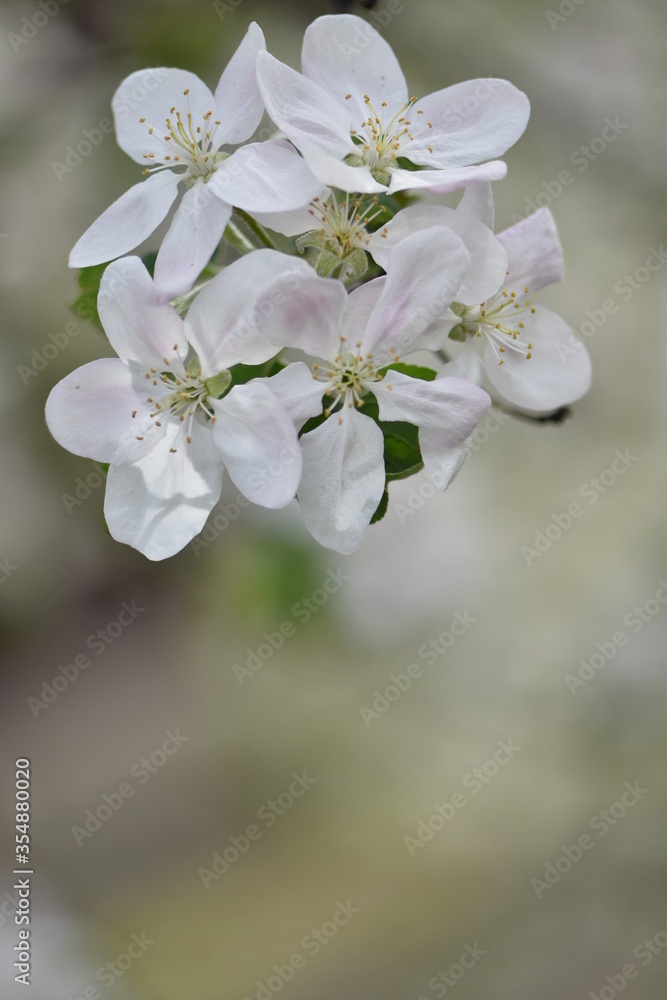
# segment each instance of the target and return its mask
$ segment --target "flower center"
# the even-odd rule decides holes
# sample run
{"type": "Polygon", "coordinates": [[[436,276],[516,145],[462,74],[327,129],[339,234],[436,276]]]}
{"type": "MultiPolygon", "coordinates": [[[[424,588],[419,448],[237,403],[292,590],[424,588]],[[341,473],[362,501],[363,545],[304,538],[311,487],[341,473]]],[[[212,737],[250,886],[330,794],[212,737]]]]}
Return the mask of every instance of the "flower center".
{"type": "Polygon", "coordinates": [[[183,113],[175,107],[170,108],[170,116],[165,119],[165,128],[161,129],[151,124],[143,117],[139,122],[146,125],[149,135],[158,139],[163,148],[162,154],[153,151],[142,154],[146,160],[156,160],[156,165],[145,169],[142,173],[147,174],[176,167],[185,167],[189,177],[206,179],[216,170],[218,163],[227,158],[228,154],[219,151],[220,143],[216,143],[215,135],[221,123],[220,119],[213,121],[213,111],[206,112],[199,124],[195,124],[190,106],[189,88],[183,92],[186,99],[186,108],[183,113]]]}
{"type": "MultiPolygon", "coordinates": [[[[193,422],[199,413],[206,422],[215,423],[216,415],[208,399],[219,397],[232,381],[229,372],[224,371],[214,377],[204,380],[201,376],[201,365],[195,357],[188,365],[183,374],[172,370],[160,372],[157,368],[152,367],[143,374],[154,388],[146,398],[147,405],[141,435],[136,435],[137,440],[144,440],[145,434],[155,427],[161,428],[165,420],[176,419],[185,426],[186,442],[191,444],[193,422]]],[[[169,358],[163,358],[165,365],[170,365],[169,358]]],[[[131,416],[136,419],[138,411],[134,410],[131,416]]],[[[176,454],[175,447],[169,450],[176,454]]]]}
{"type": "Polygon", "coordinates": [[[535,310],[526,297],[530,289],[526,286],[521,293],[503,291],[488,301],[476,306],[453,305],[453,311],[460,315],[464,333],[473,336],[486,338],[498,360],[499,366],[504,363],[503,354],[509,350],[521,355],[527,360],[531,359],[533,344],[522,339],[524,322],[516,319],[529,308],[533,314],[535,310]]]}
{"type": "MultiPolygon", "coordinates": [[[[324,410],[325,418],[338,408],[339,402],[344,406],[361,408],[364,404],[364,397],[370,391],[372,384],[380,379],[371,354],[356,353],[348,348],[346,338],[341,335],[341,347],[334,360],[328,363],[325,372],[318,363],[313,364],[313,378],[326,384],[326,394],[333,400],[330,406],[324,410]]],[[[356,346],[358,351],[361,347],[361,341],[356,346]]]]}
{"type": "MultiPolygon", "coordinates": [[[[412,120],[406,116],[414,111],[417,98],[412,98],[389,119],[388,105],[386,101],[381,102],[379,113],[373,106],[370,97],[366,94],[364,100],[369,112],[368,116],[361,124],[360,129],[351,129],[351,137],[360,152],[348,155],[345,159],[348,164],[354,166],[369,166],[372,177],[379,183],[389,185],[391,178],[391,171],[397,168],[397,160],[402,150],[414,138],[410,131],[412,120]]],[[[420,115],[424,113],[421,109],[416,109],[416,114],[420,115]]],[[[351,99],[351,95],[346,95],[346,99],[351,99]]],[[[432,128],[430,121],[427,127],[432,128]]]]}
{"type": "Polygon", "coordinates": [[[343,259],[355,248],[365,249],[370,242],[367,226],[371,224],[383,211],[383,207],[377,208],[378,198],[373,198],[364,208],[360,199],[352,201],[348,196],[340,205],[334,191],[332,197],[323,203],[318,197],[312,202],[309,211],[315,218],[320,226],[319,233],[323,239],[326,249],[343,259]]]}

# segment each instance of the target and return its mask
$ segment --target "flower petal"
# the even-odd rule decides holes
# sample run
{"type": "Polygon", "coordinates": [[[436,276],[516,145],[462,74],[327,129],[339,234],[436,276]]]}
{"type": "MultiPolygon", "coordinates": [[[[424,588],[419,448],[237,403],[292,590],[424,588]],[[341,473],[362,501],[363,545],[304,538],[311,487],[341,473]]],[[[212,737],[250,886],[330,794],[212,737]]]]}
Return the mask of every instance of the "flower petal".
{"type": "Polygon", "coordinates": [[[177,553],[203,528],[210,513],[220,497],[223,466],[210,429],[199,424],[194,424],[191,444],[185,441],[186,430],[181,425],[169,421],[164,437],[150,453],[134,464],[115,465],[109,467],[104,511],[110,533],[117,540],[133,546],[151,560],[161,560],[177,553]]]}
{"type": "Polygon", "coordinates": [[[436,379],[445,378],[455,376],[480,385],[483,379],[484,371],[480,355],[475,346],[474,338],[468,336],[457,355],[445,364],[438,372],[436,379]]]}
{"type": "Polygon", "coordinates": [[[555,221],[550,210],[543,207],[517,224],[498,234],[498,239],[507,251],[507,269],[509,273],[503,285],[508,291],[515,290],[519,298],[525,298],[525,294],[531,294],[549,284],[562,280],[564,270],[562,249],[558,236],[555,221]],[[529,292],[523,291],[527,285],[529,292]]]}
{"type": "Polygon", "coordinates": [[[504,355],[504,363],[500,366],[491,347],[487,346],[484,357],[485,372],[489,381],[504,401],[533,413],[547,413],[578,400],[588,391],[591,383],[591,361],[586,348],[560,316],[542,307],[537,307],[534,314],[527,312],[523,317],[525,326],[521,338],[532,344],[530,359],[508,348],[504,355]]]}
{"type": "Polygon", "coordinates": [[[399,213],[383,228],[372,235],[369,250],[378,264],[386,270],[393,250],[404,239],[414,233],[440,226],[450,229],[460,237],[470,255],[470,264],[456,293],[456,300],[465,304],[479,304],[498,292],[506,276],[507,258],[503,247],[487,227],[466,213],[439,205],[421,203],[408,207],[399,213]]]}
{"type": "Polygon", "coordinates": [[[136,361],[150,368],[158,362],[172,363],[184,360],[188,352],[183,321],[172,306],[161,296],[142,261],[137,257],[126,257],[113,262],[106,268],[100,286],[97,310],[112,347],[124,362],[136,361]]]}
{"type": "Polygon", "coordinates": [[[131,374],[127,366],[117,359],[105,358],[87,364],[68,375],[52,389],[46,404],[46,422],[51,433],[57,442],[72,453],[101,462],[111,462],[117,452],[123,438],[133,439],[137,432],[132,414],[146,404],[134,388],[131,374]]]}
{"type": "Polygon", "coordinates": [[[382,102],[387,102],[386,121],[390,121],[396,112],[406,107],[409,97],[406,81],[394,52],[373,26],[356,16],[343,14],[318,17],[306,30],[302,50],[302,69],[305,76],[319,84],[338,103],[345,101],[349,92],[352,96],[348,99],[357,119],[356,128],[369,116],[369,109],[364,99],[367,94],[378,113],[382,112],[382,102]]]}
{"type": "Polygon", "coordinates": [[[245,36],[221,76],[215,95],[217,117],[221,122],[215,137],[220,145],[227,144],[236,145],[247,140],[255,131],[259,125],[264,113],[264,105],[257,82],[256,65],[258,53],[266,48],[263,32],[256,22],[252,22],[245,36]]]}
{"type": "Polygon", "coordinates": [[[155,286],[165,299],[173,299],[190,291],[201,271],[205,268],[222,237],[233,208],[218,197],[203,180],[198,180],[193,187],[186,191],[172,221],[171,225],[161,245],[155,264],[155,286]]]}
{"type": "Polygon", "coordinates": [[[355,551],[362,543],[365,532],[384,492],[385,480],[383,434],[375,421],[352,408],[342,413],[336,412],[318,427],[301,437],[304,465],[302,481],[297,495],[306,527],[319,543],[344,555],[355,551]]]}
{"type": "Polygon", "coordinates": [[[185,320],[186,335],[201,361],[203,377],[208,378],[239,363],[259,364],[269,359],[285,346],[281,315],[283,307],[296,302],[296,291],[302,282],[315,279],[312,268],[304,261],[268,249],[256,251],[234,262],[209,282],[194,300],[185,320]]]}
{"type": "Polygon", "coordinates": [[[375,353],[380,349],[383,355],[375,361],[377,367],[395,360],[389,348],[393,348],[401,356],[430,346],[426,334],[447,311],[470,263],[470,257],[461,239],[449,229],[437,227],[408,236],[394,249],[386,281],[376,307],[371,315],[363,341],[363,353],[375,353]]]}
{"type": "MultiPolygon", "coordinates": [[[[352,166],[344,162],[342,158],[323,149],[313,144],[303,144],[300,148],[305,160],[313,174],[324,184],[338,188],[349,193],[383,193],[388,190],[386,185],[378,183],[372,176],[368,166],[352,166]]],[[[418,175],[413,173],[412,177],[418,175]]]]}
{"type": "Polygon", "coordinates": [[[114,259],[134,249],[150,236],[167,215],[178,193],[178,176],[170,171],[164,171],[150,176],[145,180],[133,186],[111,205],[89,228],[77,242],[71,252],[69,262],[71,268],[87,267],[114,259]]]}
{"type": "Polygon", "coordinates": [[[291,211],[307,204],[320,193],[322,185],[312,173],[306,162],[293,148],[277,143],[255,143],[238,148],[233,155],[222,163],[211,178],[208,185],[215,194],[229,204],[251,213],[291,211]]]}
{"type": "Polygon", "coordinates": [[[494,201],[492,188],[490,183],[485,181],[475,181],[466,186],[462,197],[457,207],[457,211],[464,213],[480,221],[493,232],[495,231],[494,220],[494,201]]]}
{"type": "Polygon", "coordinates": [[[289,414],[298,430],[307,420],[321,413],[324,384],[314,379],[312,371],[302,362],[295,362],[290,364],[277,374],[267,379],[266,382],[272,393],[289,414]]]}
{"type": "Polygon", "coordinates": [[[287,411],[272,393],[267,383],[258,380],[234,388],[221,400],[211,402],[216,414],[214,437],[230,476],[239,490],[252,502],[273,509],[284,508],[295,496],[302,471],[302,458],[295,427],[287,411]]]}
{"type": "Polygon", "coordinates": [[[352,117],[343,100],[339,102],[335,100],[318,84],[280,62],[268,53],[260,52],[257,61],[258,82],[268,113],[275,123],[297,148],[314,145],[333,156],[342,159],[346,154],[355,150],[351,137],[352,117]]]}
{"type": "Polygon", "coordinates": [[[163,160],[165,154],[169,154],[174,143],[173,139],[165,141],[164,135],[169,133],[168,118],[176,129],[176,116],[179,112],[187,130],[188,125],[188,113],[192,114],[193,127],[201,126],[204,114],[215,111],[215,100],[209,88],[193,73],[179,69],[167,68],[155,68],[134,72],[121,83],[112,100],[112,104],[118,144],[133,159],[145,167],[148,161],[146,154],[153,154],[156,162],[163,160]]]}
{"type": "Polygon", "coordinates": [[[411,133],[414,137],[406,153],[413,162],[430,168],[435,167],[448,168],[478,163],[501,155],[515,143],[524,132],[530,113],[530,104],[526,95],[504,79],[479,79],[463,82],[436,92],[419,101],[411,113],[412,123],[411,133]]]}
{"type": "Polygon", "coordinates": [[[411,171],[404,169],[398,169],[392,170],[389,190],[390,194],[409,189],[419,189],[428,190],[438,193],[448,193],[459,189],[473,182],[494,181],[503,179],[507,173],[507,165],[502,161],[494,160],[477,166],[462,166],[439,169],[426,169],[418,171],[411,171]]]}

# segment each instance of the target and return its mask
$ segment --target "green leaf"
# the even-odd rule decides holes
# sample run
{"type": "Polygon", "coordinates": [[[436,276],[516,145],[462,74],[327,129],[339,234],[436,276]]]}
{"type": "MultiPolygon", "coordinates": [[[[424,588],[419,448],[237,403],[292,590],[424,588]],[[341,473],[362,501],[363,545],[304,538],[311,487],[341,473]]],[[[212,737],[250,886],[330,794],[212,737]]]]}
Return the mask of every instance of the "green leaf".
{"type": "Polygon", "coordinates": [[[370,524],[376,523],[383,519],[388,509],[388,505],[389,499],[388,490],[386,486],[381,500],[376,510],[371,519],[370,524]]]}
{"type": "Polygon", "coordinates": [[[396,164],[401,168],[413,172],[417,172],[425,168],[421,166],[415,164],[407,158],[401,156],[396,158],[396,164]]]}
{"type": "Polygon", "coordinates": [[[101,264],[81,269],[77,278],[78,287],[80,291],[78,296],[71,304],[72,311],[81,318],[92,322],[102,329],[97,308],[97,300],[101,279],[108,264],[101,264]]]}
{"type": "Polygon", "coordinates": [[[418,428],[406,422],[380,422],[385,439],[385,468],[387,481],[407,478],[421,470],[423,462],[418,439],[418,428]]]}
{"type": "Polygon", "coordinates": [[[251,366],[240,364],[234,366],[231,370],[232,384],[233,386],[245,384],[256,378],[268,378],[282,370],[285,366],[276,357],[263,364],[251,366]]]}
{"type": "Polygon", "coordinates": [[[409,365],[398,362],[393,363],[382,369],[382,373],[389,371],[397,371],[410,377],[429,382],[435,380],[437,372],[427,367],[413,365],[409,365]]]}

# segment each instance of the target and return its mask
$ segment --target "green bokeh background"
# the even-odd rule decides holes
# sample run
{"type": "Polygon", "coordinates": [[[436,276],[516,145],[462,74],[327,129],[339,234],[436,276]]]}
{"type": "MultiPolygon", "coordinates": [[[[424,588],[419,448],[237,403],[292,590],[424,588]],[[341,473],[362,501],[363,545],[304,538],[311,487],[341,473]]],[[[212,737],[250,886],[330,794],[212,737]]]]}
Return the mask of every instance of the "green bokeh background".
{"type": "MultiPolygon", "coordinates": [[[[628,297],[613,287],[664,242],[665,17],[658,1],[585,0],[551,25],[545,5],[525,0],[408,0],[385,28],[417,96],[478,75],[507,77],[531,96],[532,116],[526,135],[507,155],[509,178],[495,186],[499,229],[541,192],[556,216],[565,252],[566,281],[540,296],[577,328],[608,299],[618,308],[587,341],[594,365],[594,387],[561,427],[507,421],[476,450],[452,488],[407,515],[402,508],[426,478],[393,485],[388,515],[353,558],[323,551],[307,536],[295,508],[277,513],[227,507],[204,546],[157,565],[111,540],[102,529],[102,487],[68,512],[62,498],[95,471],[93,464],[63,452],[46,433],[42,410],[50,388],[74,367],[110,352],[102,335],[88,325],[25,385],[19,369],[69,322],[75,285],[66,254],[89,223],[139,176],[110,135],[60,181],[52,165],[109,114],[109,98],[124,75],[143,66],[181,65],[213,85],[253,19],[261,23],[271,52],[297,66],[302,31],[327,4],[246,0],[219,15],[208,0],[70,1],[17,52],[8,38],[39,6],[5,0],[0,11],[0,197],[2,558],[16,568],[0,587],[4,690],[0,728],[3,799],[0,880],[1,996],[24,996],[12,982],[11,867],[13,762],[26,755],[33,763],[34,1000],[69,1000],[93,985],[114,1000],[243,1000],[299,951],[307,961],[279,993],[290,1000],[366,997],[405,1000],[441,995],[427,984],[476,942],[486,953],[455,987],[458,999],[574,1000],[598,993],[630,961],[639,969],[623,996],[652,1000],[664,996],[667,952],[642,965],[633,950],[666,929],[664,771],[664,608],[634,634],[622,619],[655,595],[664,576],[664,267],[628,297]],[[146,611],[36,719],[27,702],[133,599],[146,611]],[[530,567],[520,552],[612,462],[617,448],[636,457],[629,469],[530,567]],[[522,748],[414,857],[403,841],[495,753],[499,739],[522,748]],[[619,799],[627,781],[648,790],[540,899],[529,882],[590,829],[590,819],[619,799]],[[414,661],[425,671],[382,717],[365,726],[360,710],[414,661]],[[590,682],[571,693],[564,679],[621,628],[630,639],[590,682]],[[263,835],[206,890],[198,872],[252,823],[263,835]],[[71,829],[129,779],[136,794],[78,847],[71,829]],[[296,633],[241,685],[233,669],[287,621],[296,633]],[[96,970],[124,952],[135,932],[155,942],[111,987],[96,981],[96,970]],[[269,827],[256,814],[305,770],[316,783],[269,827]],[[349,899],[360,910],[315,956],[300,943],[349,899]],[[430,667],[417,650],[448,628],[457,611],[477,621],[430,667]],[[628,128],[583,172],[569,160],[617,116],[628,128]],[[189,740],[142,784],[129,774],[177,728],[189,740]],[[301,605],[340,569],[348,578],[307,621],[301,605]],[[568,168],[575,179],[558,197],[553,181],[568,168]]],[[[222,503],[236,503],[229,485],[222,503]]]]}

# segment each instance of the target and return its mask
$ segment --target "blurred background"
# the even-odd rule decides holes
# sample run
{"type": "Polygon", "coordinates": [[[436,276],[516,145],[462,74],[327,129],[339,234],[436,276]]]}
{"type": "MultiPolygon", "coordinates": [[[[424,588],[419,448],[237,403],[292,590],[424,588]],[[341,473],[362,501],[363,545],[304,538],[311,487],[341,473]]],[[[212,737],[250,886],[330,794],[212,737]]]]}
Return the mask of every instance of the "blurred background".
{"type": "Polygon", "coordinates": [[[30,757],[33,771],[33,997],[37,1000],[248,1000],[332,1000],[347,996],[407,1000],[438,996],[556,1000],[663,997],[667,966],[665,834],[664,581],[664,274],[665,117],[664,8],[657,0],[553,0],[552,8],[527,0],[379,0],[373,12],[347,5],[376,25],[395,48],[416,96],[471,77],[504,76],[529,94],[533,113],[525,136],[507,155],[509,178],[495,187],[499,230],[540,204],[551,205],[565,246],[566,281],[540,296],[585,335],[594,366],[594,387],[561,426],[502,419],[482,426],[474,453],[450,491],[433,497],[424,476],[391,486],[389,513],[352,558],[321,550],[307,535],[295,508],[278,514],[248,508],[229,485],[201,541],[166,563],[154,564],[104,534],[102,478],[94,464],[61,451],[46,431],[42,408],[52,386],[78,365],[110,353],[103,335],[68,311],[77,288],[66,255],[83,230],[139,176],[108,133],[84,157],[69,153],[110,114],[110,98],[122,78],[137,68],[166,65],[192,69],[212,86],[253,19],[260,22],[272,53],[297,67],[302,34],[309,21],[332,8],[322,2],[152,0],[4,2],[0,10],[0,286],[0,382],[2,495],[0,613],[4,692],[1,707],[0,993],[24,996],[13,980],[13,789],[16,758],[30,757]],[[538,554],[526,549],[575,501],[584,513],[538,554]],[[601,138],[608,118],[618,126],[612,142],[601,138]],[[617,450],[627,456],[623,472],[611,470],[617,450]]]}

